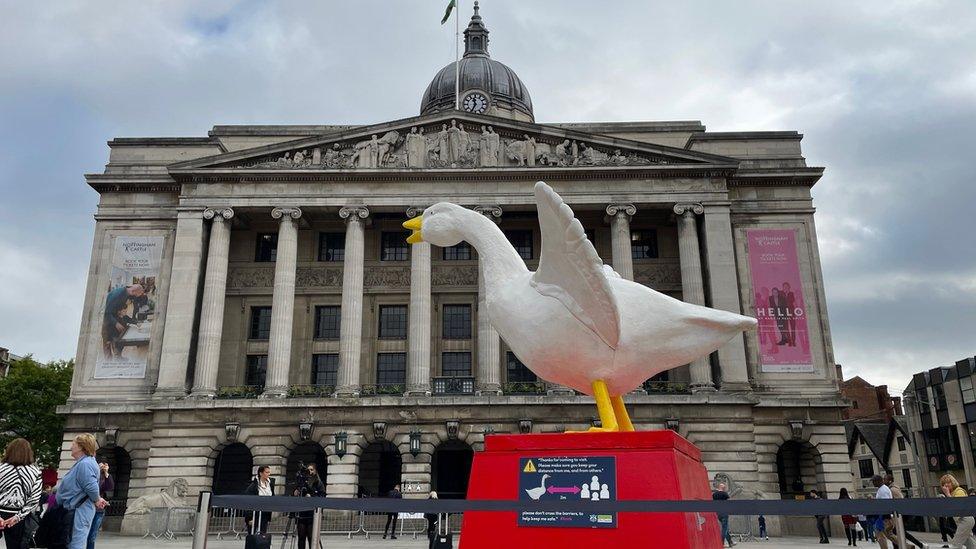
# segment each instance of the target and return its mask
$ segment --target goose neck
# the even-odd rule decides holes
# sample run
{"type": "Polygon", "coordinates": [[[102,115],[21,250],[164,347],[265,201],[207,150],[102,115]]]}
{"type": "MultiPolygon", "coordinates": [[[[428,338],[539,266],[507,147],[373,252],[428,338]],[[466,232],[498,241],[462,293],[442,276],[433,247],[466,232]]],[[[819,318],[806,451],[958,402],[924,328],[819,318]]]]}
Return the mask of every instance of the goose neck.
{"type": "Polygon", "coordinates": [[[479,213],[471,212],[470,223],[466,225],[465,238],[477,251],[481,259],[480,264],[484,274],[486,285],[491,286],[505,279],[529,271],[522,259],[497,225],[479,213]]]}

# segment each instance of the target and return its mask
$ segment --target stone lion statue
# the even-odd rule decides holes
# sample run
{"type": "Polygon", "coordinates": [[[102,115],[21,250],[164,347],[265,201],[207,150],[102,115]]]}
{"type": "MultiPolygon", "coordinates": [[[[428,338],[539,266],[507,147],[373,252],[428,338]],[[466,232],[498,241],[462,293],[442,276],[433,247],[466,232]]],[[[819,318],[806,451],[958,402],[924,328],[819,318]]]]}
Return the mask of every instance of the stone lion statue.
{"type": "Polygon", "coordinates": [[[151,508],[163,508],[186,507],[193,506],[186,498],[189,488],[187,481],[183,478],[177,478],[170,482],[169,487],[157,493],[149,494],[138,498],[126,509],[126,515],[149,515],[151,508]]]}

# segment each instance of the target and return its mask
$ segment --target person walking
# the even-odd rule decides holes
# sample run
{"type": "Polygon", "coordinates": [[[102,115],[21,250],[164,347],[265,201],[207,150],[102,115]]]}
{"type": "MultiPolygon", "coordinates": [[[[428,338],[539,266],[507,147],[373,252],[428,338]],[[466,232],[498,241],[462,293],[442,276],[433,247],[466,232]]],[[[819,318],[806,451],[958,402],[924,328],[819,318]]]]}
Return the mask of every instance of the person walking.
{"type": "MultiPolygon", "coordinates": [[[[434,544],[434,539],[437,534],[437,528],[439,520],[439,513],[425,513],[424,516],[427,522],[426,531],[429,542],[428,547],[432,548],[434,544]]],[[[439,499],[436,491],[431,491],[428,499],[433,500],[439,499]]]]}
{"type": "Polygon", "coordinates": [[[758,517],[759,533],[759,538],[763,540],[768,540],[767,528],[766,524],[766,520],[764,515],[760,514],[758,517]]]}
{"type": "Polygon", "coordinates": [[[874,543],[875,541],[872,523],[873,521],[869,520],[868,516],[862,514],[858,514],[857,517],[858,522],[862,528],[862,532],[864,541],[874,543]]]}
{"type": "MultiPolygon", "coordinates": [[[[963,516],[954,518],[956,525],[956,532],[949,543],[952,549],[976,549],[976,539],[973,535],[974,519],[972,516],[963,516]]],[[[952,474],[946,474],[940,478],[940,486],[943,494],[947,497],[968,497],[966,490],[961,487],[957,479],[952,474]]]]}
{"type": "MultiPolygon", "coordinates": [[[[257,470],[257,475],[247,487],[244,493],[246,495],[269,496],[273,496],[275,491],[275,481],[270,475],[270,466],[266,465],[260,465],[257,470]]],[[[269,524],[271,520],[271,512],[258,512],[259,517],[258,531],[251,531],[251,523],[254,515],[246,516],[245,521],[249,532],[254,533],[267,533],[269,524]]]]}
{"type": "MultiPolygon", "coordinates": [[[[841,518],[848,542],[848,546],[857,546],[857,534],[855,525],[857,524],[857,517],[850,515],[842,515],[841,518]]],[[[848,490],[845,488],[841,488],[839,495],[839,500],[848,500],[852,499],[849,494],[848,490]]]]}
{"type": "MultiPolygon", "coordinates": [[[[889,515],[878,515],[873,525],[876,539],[881,549],[888,549],[889,545],[889,540],[886,527],[890,520],[889,515]]],[[[884,483],[883,478],[879,475],[874,475],[871,479],[872,484],[876,487],[877,491],[875,495],[875,499],[893,499],[891,491],[884,483]]]]}
{"type": "MultiPolygon", "coordinates": [[[[296,489],[292,495],[302,497],[323,497],[326,495],[325,486],[317,472],[316,464],[309,464],[306,469],[304,482],[305,486],[296,489]]],[[[314,530],[313,526],[314,520],[314,511],[302,511],[298,513],[296,520],[296,530],[298,541],[298,549],[306,549],[306,541],[308,549],[316,549],[313,543],[313,538],[314,530]]]]}
{"type": "MultiPolygon", "coordinates": [[[[108,462],[99,462],[99,487],[100,497],[107,500],[109,493],[114,491],[114,480],[110,474],[108,462]]],[[[94,549],[97,536],[105,515],[105,509],[97,509],[88,535],[87,549],[94,549]]]]}
{"type": "MultiPolygon", "coordinates": [[[[387,532],[389,531],[390,535],[390,539],[397,539],[396,532],[398,516],[398,512],[389,512],[387,515],[387,521],[384,530],[383,539],[387,539],[387,532]]],[[[387,496],[388,498],[401,499],[403,494],[400,491],[400,484],[396,484],[393,489],[388,492],[387,496]]]]}
{"type": "MultiPolygon", "coordinates": [[[[721,538],[723,545],[728,542],[728,547],[733,547],[735,544],[732,539],[729,530],[728,515],[718,514],[717,516],[720,524],[721,532],[721,538]]],[[[721,501],[729,500],[731,496],[726,492],[727,488],[724,483],[720,483],[712,495],[712,500],[721,501]]]]}
{"type": "Polygon", "coordinates": [[[68,549],[86,549],[88,537],[96,511],[104,508],[109,504],[101,495],[99,489],[99,467],[94,457],[98,447],[94,434],[86,433],[75,436],[71,444],[70,453],[75,463],[61,481],[56,493],[56,504],[72,515],[68,549]]]}
{"type": "Polygon", "coordinates": [[[0,535],[5,541],[7,549],[27,549],[30,535],[27,527],[34,511],[37,507],[41,494],[41,472],[34,463],[34,455],[31,445],[26,439],[18,438],[9,442],[5,448],[0,466],[0,535]]]}
{"type": "MultiPolygon", "coordinates": [[[[815,515],[817,529],[820,537],[819,543],[824,544],[828,544],[829,540],[825,525],[827,517],[827,515],[815,515]]],[[[820,493],[815,490],[811,490],[808,496],[812,499],[822,499],[820,493]]]]}
{"type": "MultiPolygon", "coordinates": [[[[904,494],[900,488],[894,483],[894,475],[887,473],[884,481],[891,491],[893,499],[904,499],[904,494]]],[[[924,549],[925,545],[920,541],[904,527],[904,522],[902,525],[906,541],[910,542],[919,548],[924,549]]],[[[890,531],[886,532],[891,540],[897,539],[898,535],[896,526],[898,517],[900,517],[900,514],[894,513],[890,531]]]]}

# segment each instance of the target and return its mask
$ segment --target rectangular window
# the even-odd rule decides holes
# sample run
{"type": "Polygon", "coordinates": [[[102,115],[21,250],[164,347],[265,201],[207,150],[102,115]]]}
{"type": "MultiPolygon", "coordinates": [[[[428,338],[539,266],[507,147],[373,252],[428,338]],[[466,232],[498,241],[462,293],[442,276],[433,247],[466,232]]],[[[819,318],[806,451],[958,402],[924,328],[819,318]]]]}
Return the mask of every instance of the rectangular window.
{"type": "Polygon", "coordinates": [[[531,230],[506,230],[504,233],[521,258],[530,260],[533,259],[533,235],[531,230]]]}
{"type": "Polygon", "coordinates": [[[860,478],[865,479],[869,479],[874,475],[873,460],[871,459],[861,459],[857,462],[859,463],[860,478]]]}
{"type": "Polygon", "coordinates": [[[934,395],[934,399],[935,407],[937,411],[942,411],[947,409],[947,403],[943,384],[932,385],[934,395]]]}
{"type": "Polygon", "coordinates": [[[902,469],[903,482],[902,485],[903,488],[912,488],[913,485],[911,477],[910,470],[908,469],[902,469]]]}
{"type": "Polygon", "coordinates": [[[506,353],[506,379],[508,383],[530,383],[538,381],[537,376],[530,370],[510,351],[506,353]]]}
{"type": "Polygon", "coordinates": [[[454,246],[443,248],[443,258],[445,261],[466,260],[472,260],[471,246],[466,242],[462,241],[462,242],[454,246]]]}
{"type": "Polygon", "coordinates": [[[906,449],[906,443],[904,437],[900,436],[899,435],[896,439],[896,440],[898,451],[905,451],[906,449]]]}
{"type": "Polygon", "coordinates": [[[264,387],[266,379],[267,365],[267,355],[247,355],[245,385],[252,386],[264,387]]]}
{"type": "Polygon", "coordinates": [[[959,378],[960,387],[962,395],[963,404],[968,404],[976,402],[976,392],[974,392],[974,384],[972,376],[959,378]]]}
{"type": "Polygon", "coordinates": [[[471,353],[467,352],[444,352],[442,355],[442,362],[441,375],[451,377],[468,377],[472,375],[471,360],[471,353]]]}
{"type": "Polygon", "coordinates": [[[326,262],[340,262],[344,260],[345,242],[345,235],[342,233],[328,232],[321,232],[319,238],[319,245],[318,260],[326,262]]]}
{"type": "Polygon", "coordinates": [[[377,386],[382,386],[386,387],[398,385],[402,387],[405,383],[406,357],[406,353],[381,353],[377,355],[377,373],[376,382],[377,386]]]}
{"type": "Polygon", "coordinates": [[[315,339],[336,340],[340,338],[341,316],[341,306],[315,306],[315,339]]]}
{"type": "Polygon", "coordinates": [[[631,245],[632,259],[637,260],[658,258],[658,250],[657,233],[655,229],[643,229],[641,230],[635,230],[631,231],[631,245]]]}
{"type": "Polygon", "coordinates": [[[408,309],[406,305],[383,305],[379,307],[379,333],[378,337],[382,339],[406,339],[407,335],[408,317],[408,309]]]}
{"type": "Polygon", "coordinates": [[[337,380],[337,375],[339,360],[339,354],[313,354],[311,384],[335,387],[337,380]]]}
{"type": "Polygon", "coordinates": [[[444,305],[442,309],[443,339],[471,339],[472,335],[472,317],[470,304],[453,304],[449,305],[444,305]]]}
{"type": "Polygon", "coordinates": [[[383,261],[405,261],[409,259],[409,245],[403,232],[383,232],[381,235],[381,255],[380,259],[383,261]]]}
{"type": "Polygon", "coordinates": [[[270,333],[272,308],[268,306],[256,306],[251,308],[251,314],[249,335],[249,339],[254,340],[265,340],[269,339],[270,333]]]}
{"type": "Polygon", "coordinates": [[[256,243],[255,262],[274,262],[276,259],[276,253],[278,237],[277,233],[258,233],[256,243]]]}

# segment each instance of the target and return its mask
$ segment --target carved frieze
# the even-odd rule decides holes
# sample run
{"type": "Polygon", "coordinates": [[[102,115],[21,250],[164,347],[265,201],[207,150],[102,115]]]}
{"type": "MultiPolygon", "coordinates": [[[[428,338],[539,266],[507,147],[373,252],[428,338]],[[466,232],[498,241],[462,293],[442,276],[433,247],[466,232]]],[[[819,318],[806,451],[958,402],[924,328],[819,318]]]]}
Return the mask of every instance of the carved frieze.
{"type": "Polygon", "coordinates": [[[273,287],[274,279],[274,269],[272,265],[267,267],[233,267],[229,269],[227,280],[227,287],[240,289],[255,288],[268,288],[273,287]]]}
{"type": "Polygon", "coordinates": [[[477,265],[450,265],[448,266],[441,265],[433,267],[431,275],[431,282],[432,286],[477,286],[478,282],[478,269],[477,265]]]}
{"type": "Polygon", "coordinates": [[[398,267],[383,266],[381,267],[373,267],[367,268],[364,272],[364,287],[370,288],[385,287],[404,287],[409,288],[410,284],[410,267],[398,267]]]}
{"type": "Polygon", "coordinates": [[[638,152],[538,134],[516,133],[510,130],[499,133],[491,126],[472,127],[456,120],[444,123],[391,130],[382,135],[375,134],[366,139],[327,143],[249,160],[228,167],[245,169],[320,170],[349,169],[399,169],[403,168],[444,169],[464,169],[510,167],[633,166],[672,164],[672,159],[658,154],[638,152]]]}
{"type": "Polygon", "coordinates": [[[319,287],[341,287],[342,283],[342,267],[326,267],[314,266],[312,267],[298,267],[296,271],[296,286],[300,288],[319,287]]]}
{"type": "Polygon", "coordinates": [[[634,278],[636,282],[652,287],[675,284],[680,286],[681,280],[680,265],[677,263],[636,263],[634,266],[634,278]]]}

